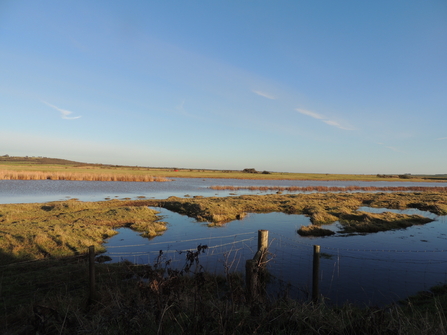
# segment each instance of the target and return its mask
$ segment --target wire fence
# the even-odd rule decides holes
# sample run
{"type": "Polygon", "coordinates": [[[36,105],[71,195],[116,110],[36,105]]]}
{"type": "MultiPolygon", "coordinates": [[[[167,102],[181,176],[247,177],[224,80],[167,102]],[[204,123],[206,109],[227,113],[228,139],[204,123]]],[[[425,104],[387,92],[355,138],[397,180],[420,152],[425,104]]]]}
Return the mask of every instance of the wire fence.
{"type": "MultiPolygon", "coordinates": [[[[398,301],[416,293],[447,282],[447,250],[394,250],[331,248],[322,246],[319,254],[320,266],[318,276],[319,292],[329,303],[340,304],[348,301],[356,304],[383,305],[398,301]]],[[[107,253],[113,264],[126,261],[136,264],[154,264],[160,256],[169,263],[169,267],[181,269],[185,264],[185,253],[196,250],[199,245],[207,245],[206,251],[199,256],[200,264],[205,271],[216,274],[223,274],[227,272],[239,272],[244,273],[246,260],[252,259],[258,248],[257,231],[232,235],[184,240],[178,240],[109,247],[107,253]]],[[[313,284],[313,244],[276,233],[270,232],[266,265],[268,272],[267,292],[272,295],[288,295],[297,299],[307,300],[311,298],[313,284]]],[[[67,291],[80,289],[84,285],[88,286],[88,274],[86,256],[60,262],[57,270],[52,262],[44,261],[25,262],[13,265],[0,267],[2,274],[2,282],[14,283],[18,289],[7,292],[0,291],[0,298],[19,302],[31,293],[19,288],[27,286],[31,276],[38,285],[32,289],[36,295],[56,290],[67,291]],[[7,270],[13,267],[22,267],[24,272],[10,274],[7,270]],[[48,262],[48,270],[42,274],[42,266],[44,266],[48,262]],[[70,283],[75,277],[77,283],[70,283]]]]}
{"type": "Polygon", "coordinates": [[[200,255],[200,264],[207,272],[219,274],[225,269],[228,271],[241,271],[243,264],[245,264],[245,259],[252,258],[257,248],[256,232],[250,232],[233,235],[182,240],[178,240],[130,245],[108,247],[107,255],[111,258],[112,262],[118,262],[126,260],[136,264],[153,264],[159,256],[161,251],[165,260],[170,260],[170,266],[177,268],[182,267],[185,261],[184,254],[188,251],[195,251],[199,245],[207,245],[206,252],[200,255]]]}
{"type": "MultiPolygon", "coordinates": [[[[321,247],[319,280],[320,284],[320,292],[326,300],[338,304],[348,301],[355,303],[372,305],[383,305],[401,300],[420,291],[427,290],[436,285],[447,283],[447,250],[393,250],[371,249],[356,249],[321,247]]],[[[271,233],[272,242],[269,249],[273,259],[270,270],[273,276],[280,281],[285,282],[294,290],[302,296],[309,297],[312,284],[312,261],[313,245],[305,242],[298,242],[283,235],[271,233]]]]}
{"type": "MultiPolygon", "coordinates": [[[[335,248],[322,246],[320,256],[320,267],[319,278],[321,295],[328,301],[337,304],[348,302],[364,304],[382,305],[400,300],[416,293],[447,282],[447,250],[427,250],[363,249],[335,248]]],[[[151,264],[159,254],[159,250],[163,250],[164,256],[172,261],[173,266],[182,266],[185,260],[184,253],[189,250],[195,250],[198,244],[209,246],[207,252],[200,256],[200,263],[206,271],[219,274],[227,270],[244,272],[245,261],[252,258],[257,249],[256,231],[241,234],[190,240],[153,243],[149,245],[124,246],[111,248],[108,254],[115,261],[127,260],[141,264],[151,264]],[[133,247],[133,252],[119,252],[125,247],[133,247]],[[156,245],[166,249],[154,249],[156,245]]],[[[312,291],[313,251],[313,244],[304,242],[270,231],[267,267],[269,274],[268,291],[273,294],[287,294],[298,299],[310,299],[312,291]]]]}

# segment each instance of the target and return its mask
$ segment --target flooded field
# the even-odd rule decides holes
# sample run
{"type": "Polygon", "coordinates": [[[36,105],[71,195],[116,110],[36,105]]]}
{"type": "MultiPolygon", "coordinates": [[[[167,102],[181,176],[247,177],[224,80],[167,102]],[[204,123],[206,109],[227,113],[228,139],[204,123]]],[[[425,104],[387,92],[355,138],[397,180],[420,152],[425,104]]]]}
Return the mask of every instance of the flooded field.
{"type": "MultiPolygon", "coordinates": [[[[168,224],[166,233],[151,239],[143,238],[139,234],[127,228],[116,229],[120,233],[106,241],[105,247],[113,262],[127,260],[137,263],[153,263],[162,249],[162,260],[172,260],[172,265],[181,267],[185,260],[185,251],[196,248],[200,244],[210,247],[200,258],[200,263],[208,272],[223,273],[227,271],[244,271],[245,261],[254,255],[257,245],[257,230],[262,229],[269,230],[270,258],[268,269],[271,275],[270,284],[272,295],[286,289],[294,297],[307,299],[311,291],[312,261],[312,245],[320,245],[322,254],[320,277],[321,293],[329,302],[338,303],[349,301],[361,304],[386,304],[447,281],[446,241],[447,237],[447,217],[409,208],[405,211],[363,207],[359,210],[376,213],[386,211],[409,214],[418,214],[435,220],[430,223],[392,231],[363,234],[341,234],[338,222],[323,227],[335,231],[335,235],[327,237],[303,237],[297,234],[299,227],[311,224],[309,217],[304,215],[277,213],[259,214],[249,213],[244,219],[229,222],[223,225],[211,227],[205,222],[198,222],[194,219],[160,208],[156,208],[168,224]]],[[[44,202],[77,198],[82,201],[100,201],[108,199],[165,199],[171,196],[186,198],[197,196],[226,196],[248,194],[265,194],[265,192],[242,190],[235,192],[213,190],[209,187],[215,185],[302,186],[315,185],[332,186],[361,185],[388,186],[444,186],[446,183],[398,183],[291,181],[273,181],[194,179],[179,179],[173,182],[151,183],[60,181],[25,181],[9,180],[0,181],[0,203],[44,202]]]]}

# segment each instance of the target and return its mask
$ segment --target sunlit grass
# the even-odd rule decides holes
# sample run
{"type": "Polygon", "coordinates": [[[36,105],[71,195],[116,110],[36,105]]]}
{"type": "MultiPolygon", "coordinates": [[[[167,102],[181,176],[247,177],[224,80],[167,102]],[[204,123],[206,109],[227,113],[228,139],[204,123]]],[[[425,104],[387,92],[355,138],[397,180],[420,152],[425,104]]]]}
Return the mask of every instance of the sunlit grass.
{"type": "Polygon", "coordinates": [[[426,192],[414,193],[406,192],[404,193],[317,193],[280,195],[276,194],[258,195],[246,195],[222,198],[216,197],[187,199],[175,197],[171,197],[165,200],[158,200],[153,203],[173,211],[193,217],[200,221],[204,221],[219,224],[243,218],[248,213],[283,212],[289,214],[303,214],[309,216],[312,223],[316,225],[327,224],[339,221],[346,232],[360,231],[365,232],[383,231],[407,227],[416,224],[423,224],[433,220],[417,215],[397,214],[388,212],[374,214],[358,212],[358,207],[365,206],[397,209],[416,208],[434,213],[438,215],[447,215],[447,193],[426,192]]]}
{"type": "Polygon", "coordinates": [[[119,201],[91,202],[82,202],[73,200],[58,202],[54,202],[43,204],[6,204],[0,205],[0,257],[9,262],[26,259],[38,259],[48,257],[55,257],[68,256],[86,253],[89,246],[93,245],[100,252],[105,250],[103,244],[105,239],[116,234],[114,228],[126,226],[141,232],[144,236],[151,237],[161,234],[166,228],[164,222],[157,222],[156,211],[144,206],[135,207],[124,205],[119,201]]]}

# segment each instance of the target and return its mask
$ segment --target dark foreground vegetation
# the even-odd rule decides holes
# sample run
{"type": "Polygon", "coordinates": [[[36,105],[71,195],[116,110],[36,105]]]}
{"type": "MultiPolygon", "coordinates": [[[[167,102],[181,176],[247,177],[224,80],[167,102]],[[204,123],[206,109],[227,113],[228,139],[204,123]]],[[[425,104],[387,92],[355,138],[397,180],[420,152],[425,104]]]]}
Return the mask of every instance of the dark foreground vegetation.
{"type": "Polygon", "coordinates": [[[348,303],[342,306],[332,306],[321,302],[298,301],[288,298],[286,290],[271,296],[260,290],[256,296],[246,295],[243,275],[227,272],[223,275],[211,275],[200,268],[200,254],[206,250],[202,247],[186,255],[184,268],[172,269],[169,261],[161,252],[151,265],[136,265],[125,262],[117,264],[96,264],[95,294],[91,296],[89,292],[88,264],[85,257],[73,257],[22,263],[2,267],[2,287],[0,305],[0,333],[5,334],[378,334],[428,334],[446,334],[447,287],[437,287],[400,303],[380,308],[369,306],[355,306],[348,303]]]}

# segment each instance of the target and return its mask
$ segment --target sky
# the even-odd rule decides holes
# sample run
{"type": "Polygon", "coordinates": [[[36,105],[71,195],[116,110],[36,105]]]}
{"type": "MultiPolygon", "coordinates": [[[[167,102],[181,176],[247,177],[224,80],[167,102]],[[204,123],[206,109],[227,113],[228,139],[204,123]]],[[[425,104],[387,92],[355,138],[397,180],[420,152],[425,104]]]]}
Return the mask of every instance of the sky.
{"type": "Polygon", "coordinates": [[[82,0],[68,1],[0,0],[0,155],[54,157],[84,162],[138,166],[241,170],[245,168],[282,172],[379,174],[447,174],[447,0],[376,0],[372,1],[294,0],[218,0],[116,1],[82,0]]]}

